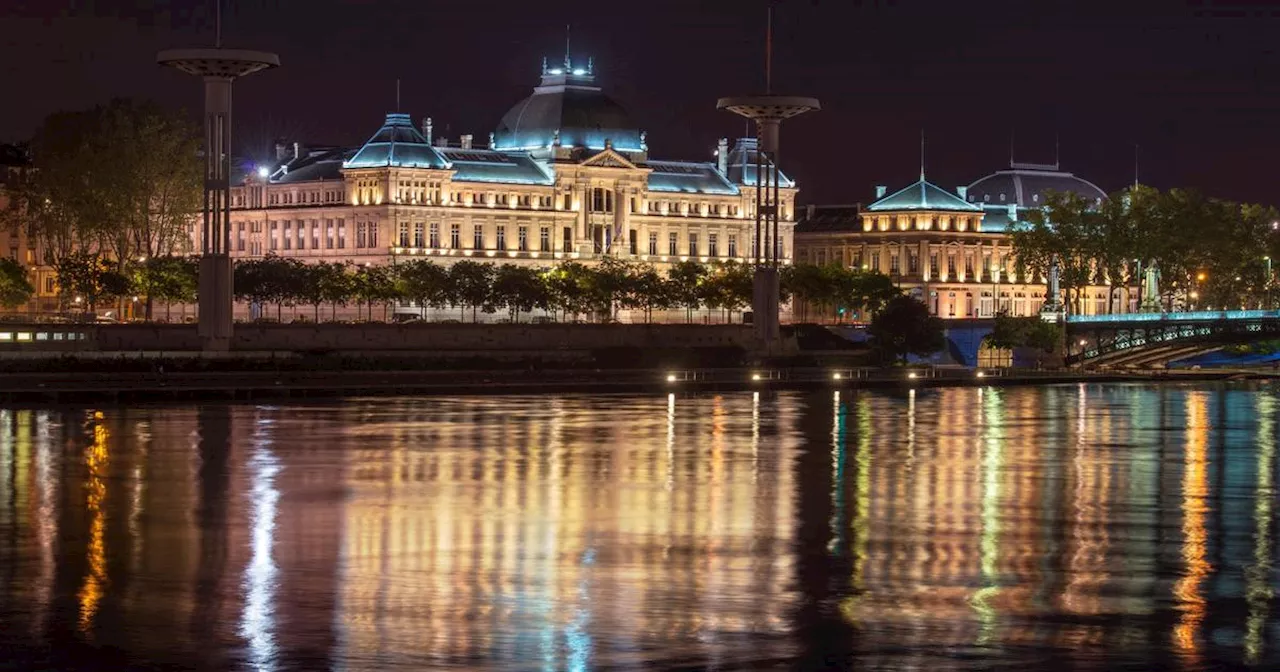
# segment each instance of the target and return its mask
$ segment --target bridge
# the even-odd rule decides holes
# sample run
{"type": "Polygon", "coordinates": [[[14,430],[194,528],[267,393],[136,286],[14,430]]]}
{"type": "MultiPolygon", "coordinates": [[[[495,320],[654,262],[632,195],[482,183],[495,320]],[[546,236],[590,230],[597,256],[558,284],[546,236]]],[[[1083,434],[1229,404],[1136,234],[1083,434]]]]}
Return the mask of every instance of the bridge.
{"type": "Polygon", "coordinates": [[[1125,366],[1143,366],[1166,363],[1221,349],[1227,346],[1269,340],[1280,340],[1280,310],[1230,310],[1157,313],[1130,313],[1106,315],[1071,315],[1066,318],[1067,363],[1071,365],[1120,367],[1125,366]]]}

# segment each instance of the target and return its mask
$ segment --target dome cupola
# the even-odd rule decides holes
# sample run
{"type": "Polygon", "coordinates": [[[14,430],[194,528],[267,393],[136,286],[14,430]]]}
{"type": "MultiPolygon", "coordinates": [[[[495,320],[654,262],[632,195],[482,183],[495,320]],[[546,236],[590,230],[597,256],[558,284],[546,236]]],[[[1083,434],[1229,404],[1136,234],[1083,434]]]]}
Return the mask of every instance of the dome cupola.
{"type": "Polygon", "coordinates": [[[494,134],[493,148],[500,150],[543,150],[558,147],[600,150],[605,148],[607,142],[618,152],[646,152],[644,134],[638,130],[623,107],[604,93],[595,83],[594,64],[590,58],[585,67],[575,66],[567,54],[562,65],[549,68],[544,58],[540,83],[530,95],[513,106],[502,118],[494,134]]]}

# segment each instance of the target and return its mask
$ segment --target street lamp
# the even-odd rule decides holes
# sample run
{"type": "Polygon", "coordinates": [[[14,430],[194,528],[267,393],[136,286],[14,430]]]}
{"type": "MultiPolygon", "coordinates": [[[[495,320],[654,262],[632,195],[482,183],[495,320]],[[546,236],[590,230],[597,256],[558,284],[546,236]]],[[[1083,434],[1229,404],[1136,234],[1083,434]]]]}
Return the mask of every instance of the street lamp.
{"type": "Polygon", "coordinates": [[[1266,272],[1264,286],[1266,294],[1266,306],[1268,310],[1273,309],[1271,297],[1272,275],[1272,262],[1271,257],[1269,255],[1262,257],[1266,265],[1266,272]]]}

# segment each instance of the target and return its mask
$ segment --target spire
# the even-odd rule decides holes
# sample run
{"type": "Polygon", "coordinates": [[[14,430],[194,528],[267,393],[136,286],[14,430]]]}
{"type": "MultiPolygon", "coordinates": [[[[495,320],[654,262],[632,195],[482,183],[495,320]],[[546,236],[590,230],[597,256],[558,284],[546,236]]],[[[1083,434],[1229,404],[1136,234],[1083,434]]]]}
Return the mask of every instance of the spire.
{"type": "Polygon", "coordinates": [[[401,92],[400,79],[396,77],[395,86],[396,97],[395,100],[395,110],[397,113],[401,112],[401,92]]]}
{"type": "Polygon", "coordinates": [[[221,48],[221,29],[222,25],[221,16],[221,0],[215,0],[215,48],[221,48]]]}
{"type": "Polygon", "coordinates": [[[1015,129],[1011,128],[1010,132],[1009,149],[1009,155],[1010,159],[1009,164],[1012,169],[1015,163],[1015,129]]]}
{"type": "Polygon", "coordinates": [[[771,94],[772,51],[772,44],[773,10],[772,2],[769,3],[767,14],[766,49],[766,66],[765,70],[766,84],[766,94],[771,94]]]}
{"type": "Polygon", "coordinates": [[[925,133],[923,128],[921,128],[920,135],[920,181],[925,181],[925,133]]]}
{"type": "Polygon", "coordinates": [[[566,45],[564,59],[564,67],[567,73],[571,70],[570,47],[570,39],[571,35],[570,24],[566,24],[566,45]]]}
{"type": "Polygon", "coordinates": [[[542,69],[541,73],[544,77],[547,73],[548,69],[548,61],[545,55],[542,60],[542,69]]]}
{"type": "Polygon", "coordinates": [[[1055,133],[1055,153],[1054,170],[1060,170],[1060,137],[1058,133],[1055,133]]]}
{"type": "Polygon", "coordinates": [[[1136,142],[1134,145],[1134,189],[1139,186],[1139,146],[1136,142]]]}

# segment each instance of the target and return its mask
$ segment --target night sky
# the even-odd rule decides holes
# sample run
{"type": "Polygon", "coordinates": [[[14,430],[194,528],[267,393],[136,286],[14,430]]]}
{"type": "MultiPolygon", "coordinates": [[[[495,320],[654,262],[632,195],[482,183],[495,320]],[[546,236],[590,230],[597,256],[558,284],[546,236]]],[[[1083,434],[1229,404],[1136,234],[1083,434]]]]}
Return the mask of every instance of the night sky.
{"type": "MultiPolygon", "coordinates": [[[[967,2],[960,0],[812,0],[778,2],[775,21],[774,91],[820,97],[824,109],[783,125],[783,166],[800,181],[802,203],[869,202],[875,183],[903,187],[918,175],[920,128],[927,134],[927,171],[931,181],[951,188],[1008,165],[1011,132],[1019,161],[1053,162],[1055,135],[1060,138],[1062,166],[1112,192],[1134,180],[1134,144],[1138,144],[1140,180],[1159,187],[1193,186],[1216,196],[1280,204],[1272,174],[1280,156],[1280,2],[1165,0],[967,2]]],[[[224,46],[275,50],[283,66],[237,83],[235,132],[244,144],[264,145],[277,134],[316,144],[363,142],[395,104],[395,79],[402,79],[402,111],[434,118],[438,134],[473,133],[482,144],[503,113],[536,85],[542,56],[560,60],[569,22],[574,59],[594,56],[598,80],[647,133],[652,157],[709,160],[717,138],[742,134],[742,120],[715,109],[716,97],[762,91],[766,0],[671,1],[650,3],[414,0],[224,0],[224,46]]],[[[0,141],[24,140],[51,111],[88,107],[116,96],[146,97],[198,111],[202,92],[197,81],[153,64],[157,49],[213,44],[213,1],[0,0],[0,141]]]]}

